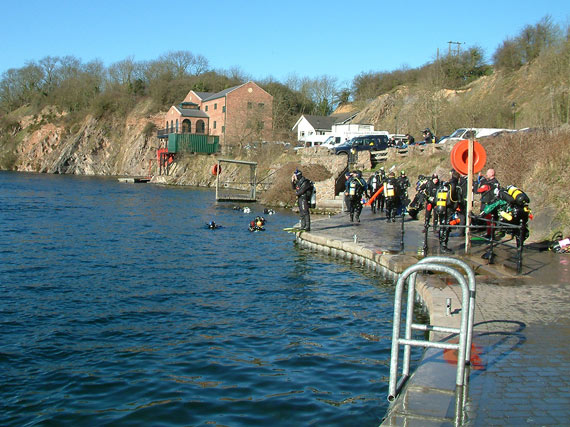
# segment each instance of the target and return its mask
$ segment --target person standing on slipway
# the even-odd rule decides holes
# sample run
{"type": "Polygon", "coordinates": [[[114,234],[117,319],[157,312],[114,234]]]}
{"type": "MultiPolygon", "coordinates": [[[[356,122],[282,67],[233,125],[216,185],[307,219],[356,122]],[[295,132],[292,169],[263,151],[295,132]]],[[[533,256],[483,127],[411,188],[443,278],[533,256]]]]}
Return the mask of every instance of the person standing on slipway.
{"type": "Polygon", "coordinates": [[[292,187],[297,197],[300,217],[300,224],[299,228],[304,231],[310,231],[310,216],[309,203],[313,190],[313,186],[310,180],[309,180],[303,176],[300,170],[296,169],[292,176],[292,187]]]}

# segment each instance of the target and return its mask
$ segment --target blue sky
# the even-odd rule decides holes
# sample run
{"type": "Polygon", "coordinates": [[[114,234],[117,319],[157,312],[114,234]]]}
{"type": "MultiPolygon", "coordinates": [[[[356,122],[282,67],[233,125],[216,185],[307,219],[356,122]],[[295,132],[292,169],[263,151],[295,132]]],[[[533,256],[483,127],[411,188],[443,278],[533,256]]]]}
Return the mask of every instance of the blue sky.
{"type": "Polygon", "coordinates": [[[403,66],[418,67],[434,59],[438,50],[447,53],[450,41],[465,43],[462,47],[480,46],[489,59],[505,38],[517,36],[525,25],[533,25],[548,14],[556,25],[567,26],[570,22],[570,0],[502,0],[469,2],[459,1],[404,1],[388,2],[379,0],[331,1],[289,0],[281,2],[253,0],[249,1],[180,1],[162,2],[141,0],[51,1],[32,0],[25,2],[10,2],[2,7],[0,73],[46,57],[73,55],[85,63],[99,58],[107,66],[132,56],[136,61],[153,60],[170,51],[184,50],[205,56],[213,69],[228,69],[237,67],[255,79],[270,77],[283,81],[292,74],[302,77],[333,76],[349,85],[354,77],[362,72],[394,70],[403,66]]]}

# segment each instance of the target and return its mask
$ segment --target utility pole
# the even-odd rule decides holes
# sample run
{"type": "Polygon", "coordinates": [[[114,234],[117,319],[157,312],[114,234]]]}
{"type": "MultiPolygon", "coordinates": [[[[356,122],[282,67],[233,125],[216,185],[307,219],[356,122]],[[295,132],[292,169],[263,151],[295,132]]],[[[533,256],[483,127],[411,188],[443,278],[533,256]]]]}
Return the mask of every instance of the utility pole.
{"type": "Polygon", "coordinates": [[[448,41],[449,46],[448,49],[448,54],[450,57],[451,53],[452,49],[451,50],[451,45],[454,44],[456,45],[456,55],[458,56],[460,52],[460,46],[463,44],[465,44],[465,42],[460,42],[448,41]]]}

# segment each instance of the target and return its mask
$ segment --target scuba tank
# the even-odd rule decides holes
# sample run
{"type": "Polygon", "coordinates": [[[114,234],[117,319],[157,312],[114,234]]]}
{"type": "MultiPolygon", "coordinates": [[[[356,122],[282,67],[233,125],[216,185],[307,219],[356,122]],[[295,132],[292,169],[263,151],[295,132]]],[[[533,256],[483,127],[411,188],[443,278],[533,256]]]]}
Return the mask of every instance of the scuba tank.
{"type": "Polygon", "coordinates": [[[436,198],[436,210],[439,212],[445,212],[447,205],[449,194],[449,188],[446,182],[437,189],[436,198]]]}
{"type": "Polygon", "coordinates": [[[356,195],[356,190],[357,184],[355,179],[352,179],[349,184],[349,191],[348,191],[350,196],[352,196],[356,195]]]}
{"type": "Polygon", "coordinates": [[[395,195],[395,191],[393,182],[389,180],[384,185],[384,196],[387,198],[396,196],[395,195]]]}
{"type": "Polygon", "coordinates": [[[309,207],[314,209],[316,206],[316,189],[313,184],[313,188],[309,203],[309,207]]]}
{"type": "Polygon", "coordinates": [[[521,190],[516,187],[510,184],[507,188],[507,192],[509,196],[511,196],[515,203],[522,206],[527,205],[530,201],[529,197],[521,190]]]}
{"type": "Polygon", "coordinates": [[[510,213],[506,211],[501,210],[500,212],[499,210],[499,216],[503,218],[504,219],[509,222],[512,221],[513,217],[514,216],[510,213]]]}
{"type": "Polygon", "coordinates": [[[377,185],[379,177],[375,174],[373,176],[371,181],[372,189],[377,189],[377,185]]]}

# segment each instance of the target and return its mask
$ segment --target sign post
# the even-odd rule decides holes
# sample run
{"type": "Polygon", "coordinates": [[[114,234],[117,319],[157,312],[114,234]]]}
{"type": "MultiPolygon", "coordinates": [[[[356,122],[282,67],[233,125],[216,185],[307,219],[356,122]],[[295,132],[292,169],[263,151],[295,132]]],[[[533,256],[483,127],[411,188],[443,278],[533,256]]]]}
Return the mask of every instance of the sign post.
{"type": "Polygon", "coordinates": [[[471,231],[470,227],[471,223],[471,213],[473,209],[473,157],[474,143],[473,139],[469,139],[468,150],[468,170],[467,193],[467,201],[466,218],[465,241],[465,253],[468,254],[471,249],[471,231]]]}
{"type": "Polygon", "coordinates": [[[486,162],[486,153],[483,147],[476,141],[471,139],[458,141],[451,150],[450,157],[451,163],[454,169],[463,176],[467,175],[467,203],[466,214],[465,253],[468,253],[471,248],[471,233],[469,227],[471,224],[471,214],[473,206],[473,174],[482,170],[486,162]]]}

